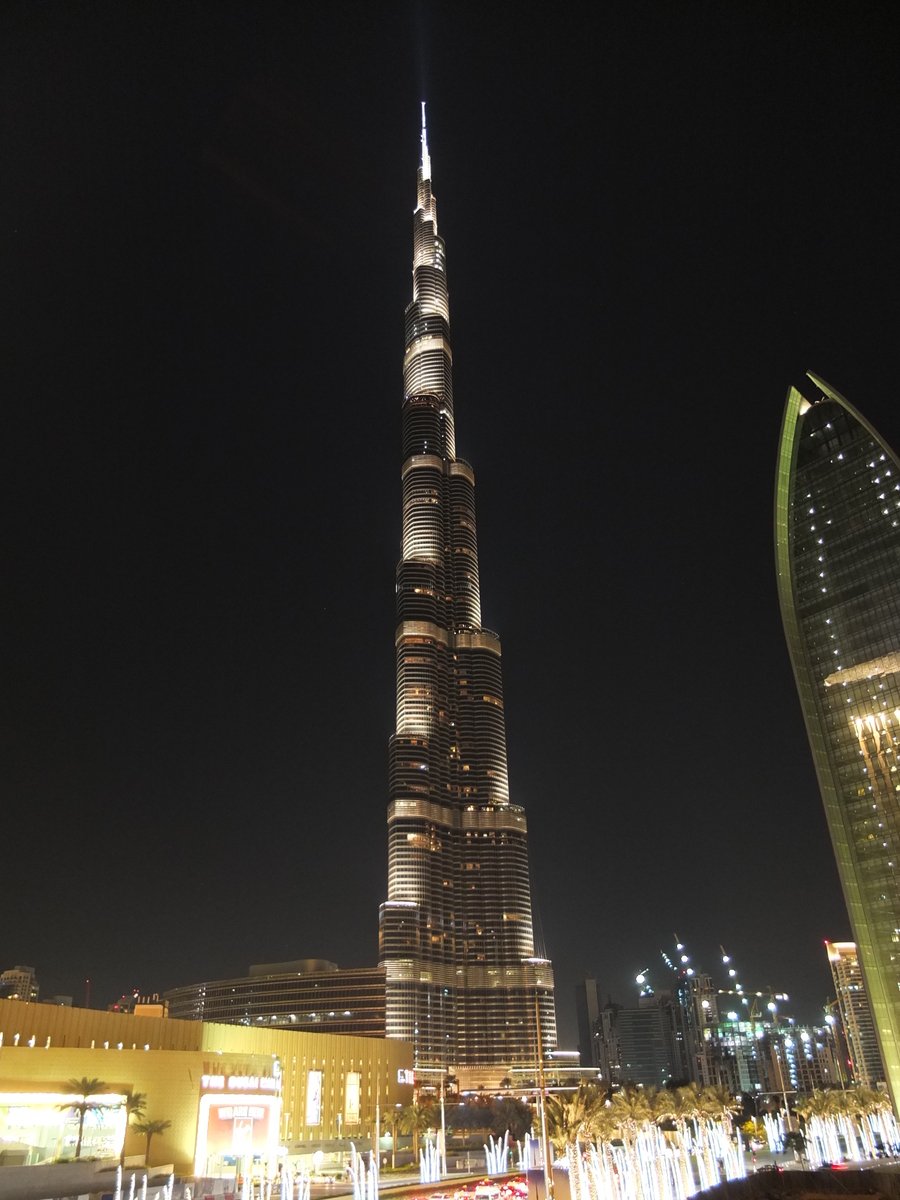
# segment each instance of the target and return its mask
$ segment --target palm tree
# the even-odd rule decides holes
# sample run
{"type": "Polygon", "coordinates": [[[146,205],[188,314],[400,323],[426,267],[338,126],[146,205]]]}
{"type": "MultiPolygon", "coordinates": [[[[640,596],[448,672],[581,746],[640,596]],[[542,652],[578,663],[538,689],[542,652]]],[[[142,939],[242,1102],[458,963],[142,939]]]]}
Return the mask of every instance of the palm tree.
{"type": "Polygon", "coordinates": [[[794,1105],[795,1110],[807,1123],[814,1117],[824,1118],[833,1114],[835,1110],[831,1094],[819,1089],[815,1089],[810,1093],[801,1097],[794,1105]]]}
{"type": "Polygon", "coordinates": [[[404,1108],[400,1116],[399,1126],[402,1134],[413,1134],[413,1153],[414,1163],[418,1161],[418,1148],[419,1136],[434,1126],[433,1107],[414,1103],[404,1108]]]}
{"type": "Polygon", "coordinates": [[[592,1138],[596,1139],[598,1143],[610,1142],[619,1135],[619,1128],[612,1111],[611,1103],[602,1096],[599,1103],[592,1111],[586,1122],[586,1128],[592,1138]]]}
{"type": "Polygon", "coordinates": [[[866,1117],[871,1113],[890,1110],[891,1106],[884,1094],[864,1086],[857,1086],[839,1094],[846,1097],[857,1113],[866,1117]]]}
{"type": "Polygon", "coordinates": [[[657,1124],[674,1120],[676,1105],[672,1092],[664,1088],[657,1091],[648,1089],[651,1093],[648,1097],[651,1108],[653,1121],[657,1124]]]}
{"type": "Polygon", "coordinates": [[[601,1105],[601,1095],[597,1086],[582,1083],[574,1093],[549,1095],[545,1102],[545,1113],[549,1136],[558,1154],[562,1154],[567,1144],[576,1143],[590,1123],[592,1117],[601,1105]]]}
{"type": "Polygon", "coordinates": [[[630,1084],[625,1086],[613,1096],[610,1105],[611,1115],[617,1126],[623,1139],[629,1147],[633,1145],[639,1129],[653,1121],[652,1099],[656,1096],[656,1089],[643,1089],[630,1084]]]}
{"type": "Polygon", "coordinates": [[[139,1119],[145,1116],[146,1094],[140,1092],[136,1092],[126,1096],[123,1105],[126,1116],[126,1126],[120,1156],[120,1165],[124,1170],[125,1142],[132,1117],[139,1119]]]}
{"type": "Polygon", "coordinates": [[[153,1136],[164,1133],[171,1125],[171,1121],[158,1119],[150,1120],[145,1118],[136,1122],[133,1127],[136,1133],[140,1136],[146,1136],[145,1165],[149,1166],[150,1147],[153,1136]]]}
{"type": "Polygon", "coordinates": [[[732,1097],[727,1087],[720,1085],[706,1085],[700,1093],[699,1102],[701,1110],[704,1116],[723,1125],[730,1137],[732,1130],[732,1116],[741,1109],[741,1104],[732,1097]]]}
{"type": "Polygon", "coordinates": [[[90,1097],[103,1093],[107,1085],[99,1079],[82,1077],[81,1079],[72,1078],[67,1081],[65,1086],[70,1092],[80,1096],[81,1100],[75,1103],[58,1104],[56,1108],[61,1111],[73,1111],[78,1113],[79,1120],[78,1135],[75,1158],[80,1159],[82,1145],[84,1121],[88,1111],[96,1111],[103,1106],[98,1103],[90,1101],[90,1097]]]}
{"type": "Polygon", "coordinates": [[[700,1091],[699,1086],[693,1083],[686,1086],[677,1088],[674,1094],[674,1111],[672,1115],[683,1139],[688,1123],[698,1119],[702,1114],[700,1102],[700,1091]]]}

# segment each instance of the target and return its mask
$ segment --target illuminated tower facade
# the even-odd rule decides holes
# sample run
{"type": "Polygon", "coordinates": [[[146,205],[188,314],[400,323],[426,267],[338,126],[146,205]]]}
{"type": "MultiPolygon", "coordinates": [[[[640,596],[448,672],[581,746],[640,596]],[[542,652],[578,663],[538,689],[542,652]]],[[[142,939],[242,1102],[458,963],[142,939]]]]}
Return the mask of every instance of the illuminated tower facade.
{"type": "Polygon", "coordinates": [[[414,1042],[419,1071],[453,1071],[486,1083],[518,1068],[535,1067],[539,1013],[544,1052],[556,1043],[552,968],[547,960],[535,956],[524,810],[509,802],[500,638],[482,626],[476,529],[474,471],[456,452],[449,308],[444,244],[439,235],[423,108],[421,155],[414,223],[413,298],[406,311],[402,424],[402,555],[396,574],[396,731],[390,742],[388,898],[380,910],[380,961],[386,971],[387,1034],[414,1042]]]}
{"type": "Polygon", "coordinates": [[[857,946],[852,942],[825,942],[836,993],[843,1030],[850,1056],[855,1081],[862,1086],[873,1089],[885,1087],[885,1071],[881,1060],[869,998],[859,964],[857,946]]]}
{"type": "Polygon", "coordinates": [[[812,374],[811,400],[792,387],[788,394],[779,451],[776,491],[776,552],[779,594],[785,631],[824,806],[888,1082],[896,1104],[900,1096],[900,774],[896,760],[900,747],[900,460],[849,402],[812,374]]]}

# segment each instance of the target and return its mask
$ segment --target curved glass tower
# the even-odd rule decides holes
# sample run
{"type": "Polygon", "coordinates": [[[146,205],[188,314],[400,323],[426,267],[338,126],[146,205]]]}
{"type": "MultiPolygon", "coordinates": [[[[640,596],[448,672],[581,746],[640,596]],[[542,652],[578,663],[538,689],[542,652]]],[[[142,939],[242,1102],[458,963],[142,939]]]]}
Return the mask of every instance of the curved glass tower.
{"type": "Polygon", "coordinates": [[[776,551],[779,594],[786,636],[839,871],[869,995],[887,1077],[896,1103],[900,1096],[900,746],[900,460],[862,416],[825,382],[810,374],[816,399],[809,400],[793,387],[788,394],[779,451],[776,491],[776,551]]]}
{"type": "Polygon", "coordinates": [[[413,298],[406,311],[402,424],[402,557],[396,575],[397,614],[396,643],[397,698],[396,731],[390,742],[388,899],[380,911],[380,961],[386,970],[387,1036],[413,1041],[419,1070],[471,1072],[486,1084],[516,1069],[536,1066],[538,1010],[544,1051],[556,1043],[552,968],[547,960],[535,957],[524,811],[509,800],[500,645],[497,635],[482,627],[476,529],[474,471],[456,455],[449,312],[444,241],[439,237],[423,107],[422,144],[414,225],[413,298]]]}

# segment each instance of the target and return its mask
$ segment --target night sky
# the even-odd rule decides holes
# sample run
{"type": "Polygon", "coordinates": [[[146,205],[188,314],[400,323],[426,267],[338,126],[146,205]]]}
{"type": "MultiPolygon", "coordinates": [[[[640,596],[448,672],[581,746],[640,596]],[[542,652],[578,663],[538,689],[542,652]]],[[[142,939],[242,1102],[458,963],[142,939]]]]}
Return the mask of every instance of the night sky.
{"type": "Polygon", "coordinates": [[[528,811],[536,909],[556,974],[561,1043],[575,1045],[573,982],[591,972],[616,999],[633,999],[638,969],[663,984],[660,952],[680,936],[699,964],[716,969],[720,942],[734,957],[744,985],[788,990],[796,1016],[814,1020],[831,986],[822,941],[851,935],[780,624],[773,560],[773,474],[785,390],[815,369],[897,446],[899,24],[896,5],[607,4],[603,5],[321,4],[315,5],[9,5],[0,18],[0,373],[2,377],[0,759],[1,965],[34,964],[43,990],[105,1005],[122,993],[244,973],[250,963],[320,955],[346,966],[375,964],[378,904],[386,895],[387,742],[394,722],[394,569],[399,556],[403,310],[410,297],[420,98],[428,101],[430,150],[451,294],[458,449],[476,468],[484,623],[502,634],[511,796],[528,811]]]}

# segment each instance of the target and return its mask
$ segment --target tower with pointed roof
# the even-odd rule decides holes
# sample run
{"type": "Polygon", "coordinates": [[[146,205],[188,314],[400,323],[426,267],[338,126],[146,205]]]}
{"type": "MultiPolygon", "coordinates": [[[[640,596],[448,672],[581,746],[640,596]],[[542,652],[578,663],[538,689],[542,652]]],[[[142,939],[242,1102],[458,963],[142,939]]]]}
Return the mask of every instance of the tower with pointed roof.
{"type": "Polygon", "coordinates": [[[386,971],[387,1036],[413,1041],[420,1073],[454,1071],[461,1078],[488,1085],[517,1070],[534,1072],[539,1035],[544,1053],[556,1043],[552,964],[535,954],[525,812],[509,800],[500,638],[482,626],[473,468],[456,454],[450,322],[445,245],[439,234],[423,104],[420,160],[413,224],[413,298],[406,311],[402,415],[402,554],[396,573],[396,731],[390,740],[388,898],[380,909],[379,958],[386,971]]]}

